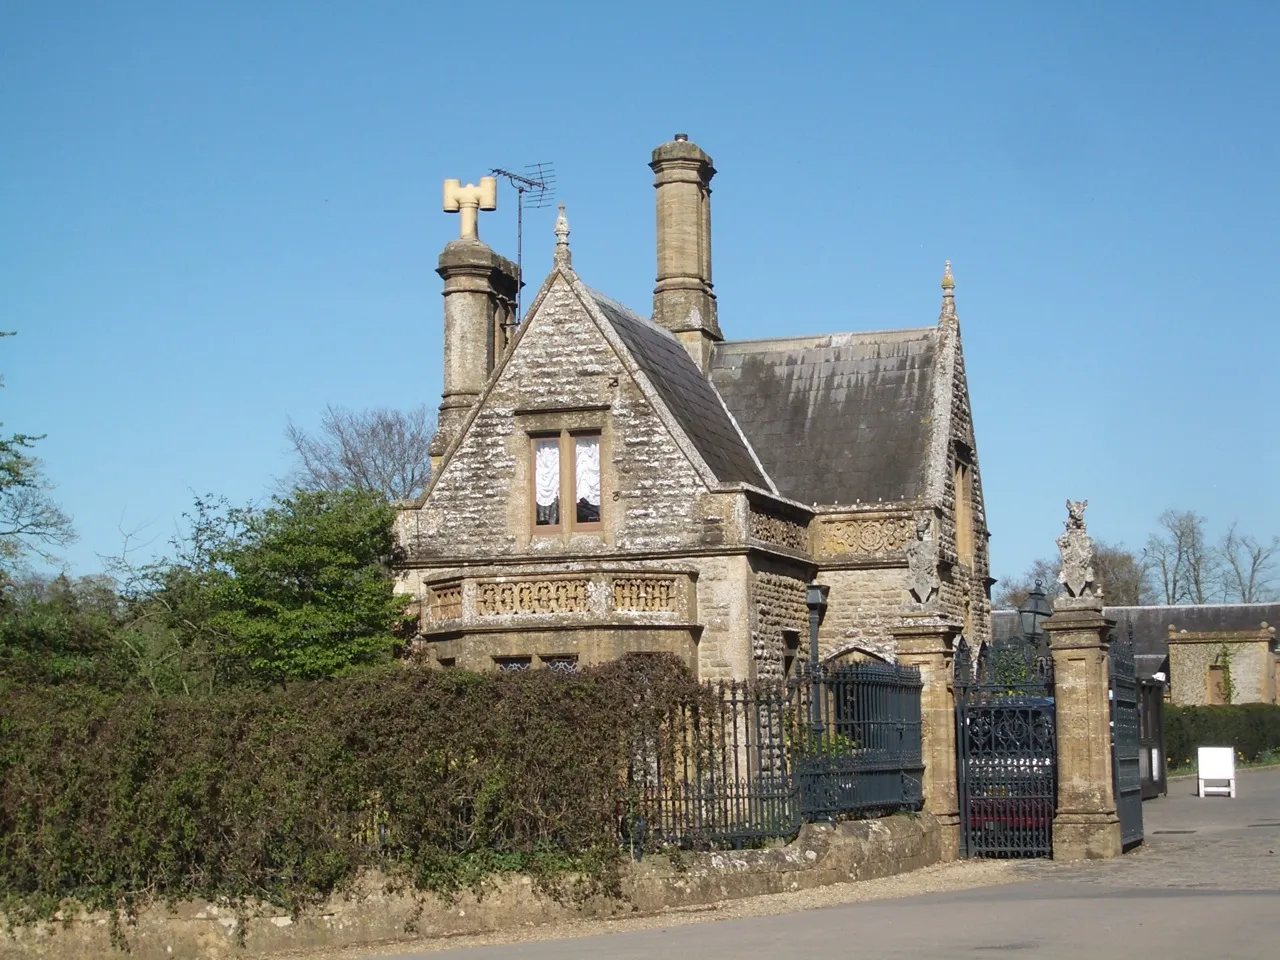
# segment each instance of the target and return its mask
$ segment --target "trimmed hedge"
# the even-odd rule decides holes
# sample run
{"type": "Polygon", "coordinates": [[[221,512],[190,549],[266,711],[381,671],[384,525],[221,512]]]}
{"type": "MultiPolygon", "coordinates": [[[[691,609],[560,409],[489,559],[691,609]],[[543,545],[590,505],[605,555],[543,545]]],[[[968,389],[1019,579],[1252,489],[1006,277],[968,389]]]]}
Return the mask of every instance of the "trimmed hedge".
{"type": "Polygon", "coordinates": [[[1202,746],[1231,746],[1248,762],[1256,762],[1261,754],[1280,749],[1280,705],[1259,703],[1206,706],[1165,706],[1165,730],[1167,762],[1170,770],[1195,762],[1197,747],[1202,746]]]}
{"type": "Polygon", "coordinates": [[[294,909],[323,898],[367,867],[378,866],[421,890],[449,891],[474,885],[491,873],[522,870],[553,884],[565,876],[586,877],[582,892],[615,886],[621,854],[618,829],[628,807],[626,772],[633,727],[703,695],[697,682],[674,658],[631,658],[570,676],[546,671],[491,675],[392,668],[327,682],[301,683],[275,691],[224,692],[211,698],[145,698],[82,688],[0,688],[0,900],[9,917],[20,922],[52,915],[63,898],[128,913],[136,901],[259,897],[294,909]]]}

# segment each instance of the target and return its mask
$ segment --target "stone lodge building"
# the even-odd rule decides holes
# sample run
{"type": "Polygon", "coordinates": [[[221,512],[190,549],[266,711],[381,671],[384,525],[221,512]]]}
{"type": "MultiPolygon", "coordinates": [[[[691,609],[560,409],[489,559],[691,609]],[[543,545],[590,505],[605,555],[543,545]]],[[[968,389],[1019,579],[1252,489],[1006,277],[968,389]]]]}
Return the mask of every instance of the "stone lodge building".
{"type": "Polygon", "coordinates": [[[430,487],[398,516],[399,589],[415,597],[421,624],[414,649],[431,665],[487,669],[568,669],[634,652],[674,652],[705,680],[785,676],[808,649],[804,585],[816,578],[832,587],[819,642],[823,658],[895,658],[894,629],[910,619],[948,624],[980,642],[990,631],[988,533],[950,267],[943,273],[941,314],[935,324],[907,329],[741,341],[725,340],[711,281],[710,157],[681,134],[652,153],[657,203],[657,280],[650,319],[595,291],[573,270],[564,210],[557,221],[554,264],[521,323],[515,324],[516,267],[478,240],[476,212],[496,205],[493,179],[474,187],[445,182],[445,210],[461,212],[461,237],[445,246],[437,269],[444,281],[444,385],[430,487]]]}

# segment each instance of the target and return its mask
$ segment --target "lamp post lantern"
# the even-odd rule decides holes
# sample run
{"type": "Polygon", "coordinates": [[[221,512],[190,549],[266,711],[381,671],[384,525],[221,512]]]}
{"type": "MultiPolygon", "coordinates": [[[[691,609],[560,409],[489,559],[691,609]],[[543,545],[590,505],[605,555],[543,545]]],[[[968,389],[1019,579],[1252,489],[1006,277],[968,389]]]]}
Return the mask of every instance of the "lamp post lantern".
{"type": "Polygon", "coordinates": [[[821,689],[819,648],[818,639],[819,626],[828,604],[829,585],[812,582],[806,588],[806,603],[809,613],[810,639],[810,727],[813,735],[818,738],[823,730],[820,706],[821,689]]]}
{"type": "Polygon", "coordinates": [[[1030,639],[1035,639],[1038,643],[1046,633],[1040,623],[1052,615],[1052,609],[1043,588],[1043,581],[1037,579],[1027,598],[1018,610],[1022,635],[1030,639]]]}
{"type": "Polygon", "coordinates": [[[1018,611],[1021,631],[1025,642],[1032,648],[1036,657],[1037,668],[1042,672],[1046,669],[1049,662],[1047,634],[1042,625],[1043,621],[1052,615],[1052,608],[1043,589],[1043,581],[1037,579],[1027,598],[1018,611]]]}

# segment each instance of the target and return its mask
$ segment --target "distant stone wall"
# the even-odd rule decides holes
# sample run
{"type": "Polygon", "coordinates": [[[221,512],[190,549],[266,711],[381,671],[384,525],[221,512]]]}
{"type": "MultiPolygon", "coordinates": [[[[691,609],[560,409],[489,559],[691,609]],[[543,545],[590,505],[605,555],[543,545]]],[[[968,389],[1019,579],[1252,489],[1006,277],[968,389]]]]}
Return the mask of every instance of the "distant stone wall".
{"type": "Polygon", "coordinates": [[[1213,702],[1210,688],[1211,668],[1218,667],[1229,673],[1233,689],[1231,703],[1277,703],[1277,671],[1275,649],[1276,630],[1264,622],[1257,631],[1179,632],[1170,627],[1168,638],[1171,701],[1178,705],[1201,705],[1213,702]]]}

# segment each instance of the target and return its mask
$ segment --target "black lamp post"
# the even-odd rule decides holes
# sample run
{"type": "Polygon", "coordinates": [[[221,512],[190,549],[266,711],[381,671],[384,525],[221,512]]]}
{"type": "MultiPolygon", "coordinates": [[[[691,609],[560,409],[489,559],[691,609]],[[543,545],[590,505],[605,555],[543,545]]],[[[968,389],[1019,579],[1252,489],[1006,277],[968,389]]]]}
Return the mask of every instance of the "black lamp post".
{"type": "Polygon", "coordinates": [[[818,636],[819,626],[828,604],[829,585],[812,582],[806,588],[806,603],[809,613],[810,637],[810,679],[811,683],[810,721],[811,733],[818,738],[823,730],[820,707],[821,687],[818,636]]]}

